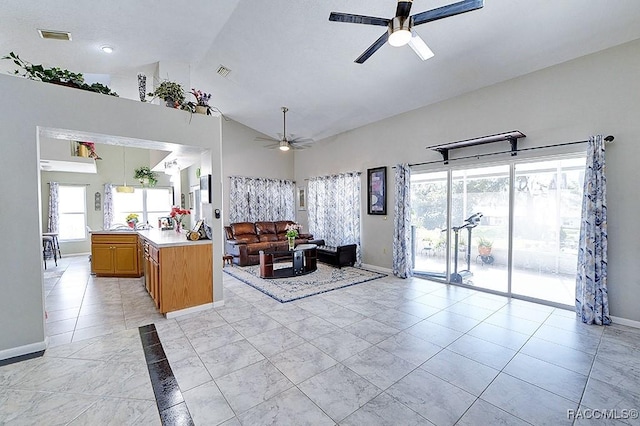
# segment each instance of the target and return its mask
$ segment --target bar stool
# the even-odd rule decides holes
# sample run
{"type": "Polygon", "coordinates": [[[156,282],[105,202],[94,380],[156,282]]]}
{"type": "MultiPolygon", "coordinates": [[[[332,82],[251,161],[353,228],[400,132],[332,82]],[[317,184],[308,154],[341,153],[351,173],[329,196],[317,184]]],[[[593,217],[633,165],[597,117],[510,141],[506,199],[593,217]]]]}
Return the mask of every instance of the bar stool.
{"type": "Polygon", "coordinates": [[[45,232],[41,235],[46,236],[54,237],[53,238],[53,246],[54,248],[57,252],[57,256],[58,258],[62,258],[58,239],[58,233],[56,232],[45,232]]]}
{"type": "Polygon", "coordinates": [[[57,265],[57,252],[54,245],[54,238],[51,236],[46,236],[42,235],[43,247],[43,258],[45,270],[47,269],[47,260],[52,256],[54,259],[56,267],[57,265]]]}

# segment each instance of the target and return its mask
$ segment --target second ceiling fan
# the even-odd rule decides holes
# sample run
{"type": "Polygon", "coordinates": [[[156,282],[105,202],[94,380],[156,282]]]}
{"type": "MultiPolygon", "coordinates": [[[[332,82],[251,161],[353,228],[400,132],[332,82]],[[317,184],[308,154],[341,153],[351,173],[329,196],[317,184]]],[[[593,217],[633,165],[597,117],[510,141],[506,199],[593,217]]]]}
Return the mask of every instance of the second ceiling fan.
{"type": "Polygon", "coordinates": [[[419,35],[413,30],[414,26],[441,19],[478,9],[483,7],[485,0],[466,0],[409,16],[413,0],[398,0],[396,15],[391,19],[335,12],[331,12],[329,17],[330,21],[381,26],[387,26],[387,31],[356,59],[356,63],[363,63],[374,53],[388,41],[392,46],[403,46],[408,44],[423,61],[435,55],[433,53],[419,35]]]}
{"type": "Polygon", "coordinates": [[[273,149],[277,148],[283,151],[287,151],[290,149],[305,149],[309,145],[314,142],[312,139],[306,138],[294,138],[294,135],[289,135],[289,139],[287,136],[286,129],[286,113],[290,110],[286,107],[284,105],[281,109],[283,113],[283,133],[279,135],[280,139],[278,140],[270,138],[257,137],[256,140],[261,141],[270,141],[275,143],[265,146],[268,148],[273,149]]]}

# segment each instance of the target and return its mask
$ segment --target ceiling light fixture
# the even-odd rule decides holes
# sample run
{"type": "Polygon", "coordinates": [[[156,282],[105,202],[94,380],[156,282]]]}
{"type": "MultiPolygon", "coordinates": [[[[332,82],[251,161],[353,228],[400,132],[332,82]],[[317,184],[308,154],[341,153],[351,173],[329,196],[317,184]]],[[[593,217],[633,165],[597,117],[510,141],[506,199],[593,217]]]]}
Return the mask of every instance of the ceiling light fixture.
{"type": "Polygon", "coordinates": [[[114,49],[110,46],[104,45],[106,46],[102,46],[101,49],[104,52],[110,54],[112,53],[114,49]]]}
{"type": "Polygon", "coordinates": [[[390,21],[389,30],[388,28],[389,34],[388,41],[391,46],[398,47],[403,46],[407,44],[411,39],[412,35],[410,30],[411,24],[411,18],[395,17],[390,21]]]}
{"type": "Polygon", "coordinates": [[[116,187],[116,192],[121,193],[134,193],[134,187],[128,186],[126,184],[126,151],[124,145],[123,147],[123,175],[124,185],[116,187]]]}
{"type": "Polygon", "coordinates": [[[280,140],[279,149],[282,151],[288,151],[290,148],[290,146],[287,140],[286,139],[281,141],[280,140]]]}

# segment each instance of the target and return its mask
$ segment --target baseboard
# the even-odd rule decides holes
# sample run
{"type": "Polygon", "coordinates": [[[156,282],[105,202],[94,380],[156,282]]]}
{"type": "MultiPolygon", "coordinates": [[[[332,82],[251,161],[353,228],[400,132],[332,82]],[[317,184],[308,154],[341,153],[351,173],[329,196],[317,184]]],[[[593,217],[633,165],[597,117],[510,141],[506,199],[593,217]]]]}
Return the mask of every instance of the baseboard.
{"type": "Polygon", "coordinates": [[[215,305],[212,303],[205,304],[192,307],[166,313],[165,316],[168,319],[175,318],[175,317],[206,310],[211,309],[215,305]]]}
{"type": "Polygon", "coordinates": [[[46,350],[48,341],[48,337],[46,339],[40,342],[34,343],[13,348],[7,349],[0,351],[0,360],[3,360],[30,354],[46,350]]]}
{"type": "Polygon", "coordinates": [[[213,306],[215,308],[223,307],[225,303],[224,300],[220,300],[222,301],[214,301],[213,306]]]}
{"type": "Polygon", "coordinates": [[[364,269],[368,269],[377,272],[384,273],[390,275],[394,274],[393,273],[392,269],[380,267],[375,265],[365,264],[364,263],[360,266],[364,269]]]}
{"type": "Polygon", "coordinates": [[[612,321],[614,324],[618,324],[640,329],[640,321],[637,321],[618,317],[612,316],[611,317],[612,321]]]}

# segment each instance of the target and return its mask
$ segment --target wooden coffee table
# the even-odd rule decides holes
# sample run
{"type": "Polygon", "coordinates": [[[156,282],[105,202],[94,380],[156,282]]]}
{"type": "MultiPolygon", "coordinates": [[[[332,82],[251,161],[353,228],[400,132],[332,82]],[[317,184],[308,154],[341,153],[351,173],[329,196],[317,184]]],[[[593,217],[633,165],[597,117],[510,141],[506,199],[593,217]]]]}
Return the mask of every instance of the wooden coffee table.
{"type": "Polygon", "coordinates": [[[260,251],[260,277],[268,279],[271,278],[284,278],[297,276],[307,274],[317,270],[317,254],[316,250],[317,246],[314,244],[300,244],[291,251],[260,251]],[[275,263],[291,262],[292,267],[274,268],[275,263]]]}

